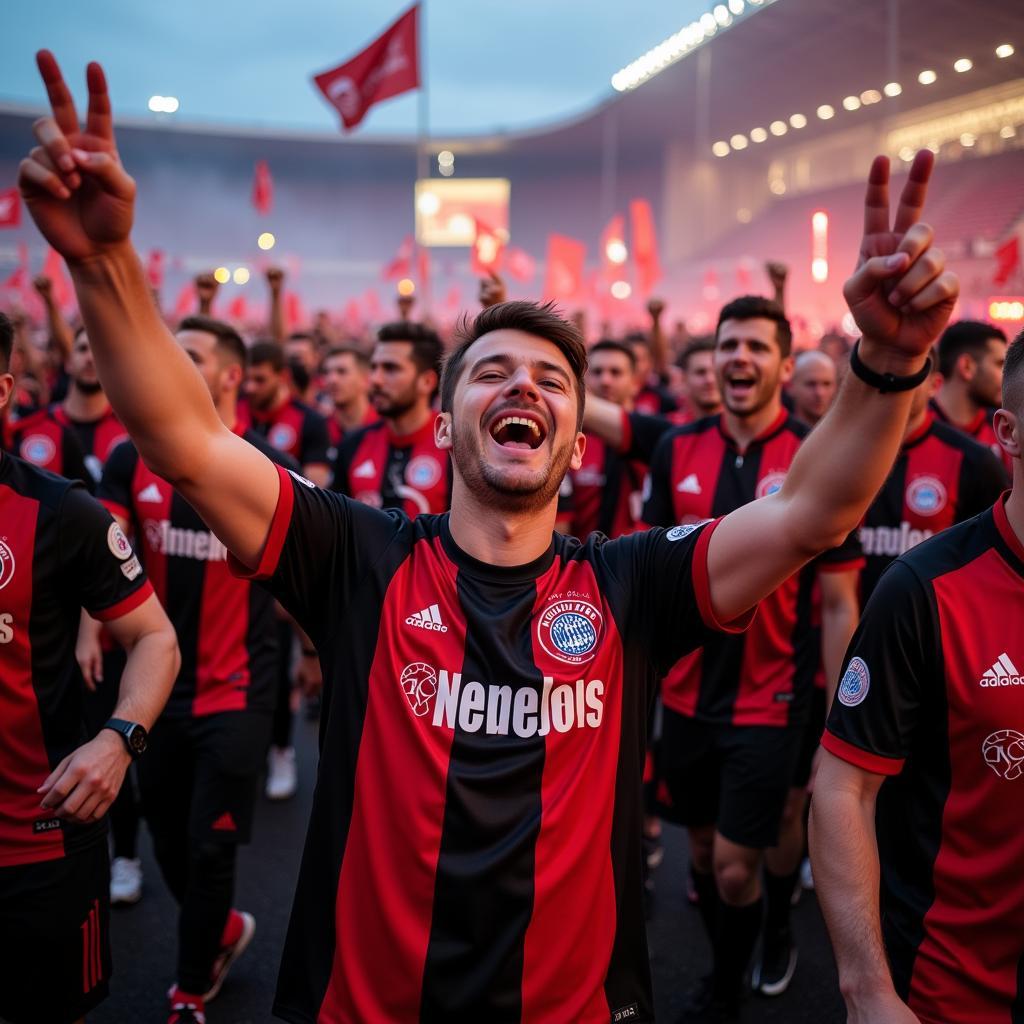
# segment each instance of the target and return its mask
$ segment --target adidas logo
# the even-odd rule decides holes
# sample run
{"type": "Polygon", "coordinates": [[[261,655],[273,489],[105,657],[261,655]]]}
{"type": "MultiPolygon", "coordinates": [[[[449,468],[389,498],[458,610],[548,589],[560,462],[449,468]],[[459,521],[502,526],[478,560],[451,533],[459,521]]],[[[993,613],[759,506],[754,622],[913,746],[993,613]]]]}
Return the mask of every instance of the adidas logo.
{"type": "Polygon", "coordinates": [[[980,687],[1021,686],[1024,682],[1020,674],[1006,653],[1004,651],[996,661],[982,676],[979,682],[980,687]]]}
{"type": "Polygon", "coordinates": [[[155,483],[151,483],[137,495],[138,502],[160,503],[164,500],[161,492],[159,488],[155,483]]]}
{"type": "Polygon", "coordinates": [[[352,472],[352,477],[362,479],[375,477],[376,473],[376,467],[372,460],[368,459],[358,465],[352,472]]]}
{"type": "Polygon", "coordinates": [[[702,494],[702,488],[696,474],[690,472],[677,486],[677,491],[684,493],[697,494],[702,494]]]}
{"type": "Polygon", "coordinates": [[[407,617],[404,623],[414,627],[441,633],[448,633],[448,627],[442,623],[438,605],[434,604],[428,607],[407,617]]]}
{"type": "Polygon", "coordinates": [[[237,831],[237,826],[230,812],[226,811],[212,823],[211,829],[218,831],[237,831]]]}

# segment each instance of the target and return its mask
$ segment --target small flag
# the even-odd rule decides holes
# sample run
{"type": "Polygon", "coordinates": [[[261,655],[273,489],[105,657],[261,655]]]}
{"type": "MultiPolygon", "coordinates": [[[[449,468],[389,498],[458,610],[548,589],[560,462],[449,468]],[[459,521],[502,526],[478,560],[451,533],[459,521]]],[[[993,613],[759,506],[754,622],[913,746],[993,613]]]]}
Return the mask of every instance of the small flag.
{"type": "Polygon", "coordinates": [[[255,165],[252,195],[252,204],[259,214],[266,215],[270,213],[273,205],[273,183],[268,164],[266,160],[258,160],[255,165]]]}
{"type": "Polygon", "coordinates": [[[20,226],[21,216],[21,202],[19,190],[15,187],[0,191],[0,228],[16,228],[20,226]]]}

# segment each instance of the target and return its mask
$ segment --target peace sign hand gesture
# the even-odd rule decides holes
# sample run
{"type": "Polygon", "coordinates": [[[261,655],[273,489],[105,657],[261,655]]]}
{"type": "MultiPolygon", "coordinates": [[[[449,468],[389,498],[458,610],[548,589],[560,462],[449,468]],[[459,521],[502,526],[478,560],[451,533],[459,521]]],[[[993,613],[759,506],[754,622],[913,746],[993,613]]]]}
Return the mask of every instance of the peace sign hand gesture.
{"type": "Polygon", "coordinates": [[[97,62],[87,65],[89,100],[85,129],[81,129],[75,105],[53,54],[43,49],[37,55],[37,64],[47,90],[53,116],[38,119],[32,127],[39,144],[19,166],[19,189],[36,224],[51,246],[69,261],[84,261],[111,249],[128,239],[133,219],[135,182],[124,170],[116,152],[109,97],[104,73],[97,62]]]}
{"type": "Polygon", "coordinates": [[[919,221],[935,159],[931,151],[923,150],[916,155],[899,202],[894,223],[890,229],[889,210],[889,161],[885,156],[876,157],[871,168],[865,200],[864,232],[856,272],[844,285],[844,296],[867,345],[884,349],[898,363],[915,366],[941,334],[954,307],[959,291],[958,277],[945,270],[945,256],[932,246],[933,230],[919,221]]]}

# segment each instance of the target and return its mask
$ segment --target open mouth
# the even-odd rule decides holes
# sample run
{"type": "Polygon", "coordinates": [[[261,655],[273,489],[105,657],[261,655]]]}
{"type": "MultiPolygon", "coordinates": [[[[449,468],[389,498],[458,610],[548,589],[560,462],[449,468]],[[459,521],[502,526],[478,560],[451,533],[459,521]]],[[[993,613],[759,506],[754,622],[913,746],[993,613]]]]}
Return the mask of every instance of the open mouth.
{"type": "Polygon", "coordinates": [[[737,395],[745,395],[751,393],[755,386],[755,379],[750,377],[736,375],[728,378],[727,383],[731,391],[737,395]]]}
{"type": "Polygon", "coordinates": [[[490,427],[491,436],[497,444],[507,448],[529,450],[539,448],[546,436],[546,429],[542,423],[532,417],[507,414],[497,418],[490,427]]]}

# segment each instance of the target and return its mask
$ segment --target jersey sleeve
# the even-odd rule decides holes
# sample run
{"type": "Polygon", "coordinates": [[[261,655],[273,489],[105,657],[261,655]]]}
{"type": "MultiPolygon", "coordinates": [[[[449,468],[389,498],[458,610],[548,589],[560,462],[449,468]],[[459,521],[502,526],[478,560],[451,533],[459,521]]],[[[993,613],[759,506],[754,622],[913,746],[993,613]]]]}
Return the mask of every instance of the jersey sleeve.
{"type": "Polygon", "coordinates": [[[865,770],[882,775],[898,775],[910,748],[925,691],[943,678],[940,658],[936,655],[937,635],[929,593],[914,572],[901,561],[894,562],[884,573],[867,604],[847,653],[844,669],[821,744],[834,755],[865,770]]]}
{"type": "Polygon", "coordinates": [[[814,563],[818,572],[839,572],[862,569],[865,564],[863,550],[859,537],[859,526],[849,534],[841,545],[824,552],[818,556],[814,563]]]}
{"type": "Polygon", "coordinates": [[[634,412],[624,414],[624,423],[627,435],[623,440],[622,450],[626,457],[650,464],[655,450],[659,442],[675,426],[667,419],[660,416],[653,416],[634,412]]]}
{"type": "Polygon", "coordinates": [[[76,601],[95,618],[104,621],[120,618],[143,603],[153,592],[139,560],[121,529],[108,511],[81,486],[75,485],[68,489],[61,503],[59,532],[59,544],[62,572],[70,587],[76,590],[76,601]]]}
{"type": "Polygon", "coordinates": [[[663,437],[655,447],[650,460],[650,467],[644,486],[643,522],[651,526],[671,527],[676,521],[672,502],[671,479],[672,444],[671,434],[663,437]]]}
{"type": "Polygon", "coordinates": [[[1001,460],[986,447],[978,445],[976,450],[966,453],[961,465],[958,495],[957,522],[961,522],[990,508],[1009,485],[1008,477],[1001,460]]]}
{"type": "Polygon", "coordinates": [[[297,620],[318,647],[327,624],[345,609],[352,591],[392,543],[411,528],[408,518],[397,512],[383,512],[314,485],[292,471],[279,467],[280,495],[259,565],[252,571],[229,555],[230,570],[239,578],[266,581],[271,592],[297,620]]]}
{"type": "Polygon", "coordinates": [[[113,451],[104,466],[102,475],[97,490],[97,497],[106,509],[126,522],[132,518],[132,501],[131,488],[137,456],[134,446],[130,441],[122,441],[113,451]]]}
{"type": "Polygon", "coordinates": [[[306,466],[314,464],[329,464],[329,456],[328,451],[331,447],[326,419],[314,410],[308,410],[303,418],[302,433],[302,466],[306,466]]]}

